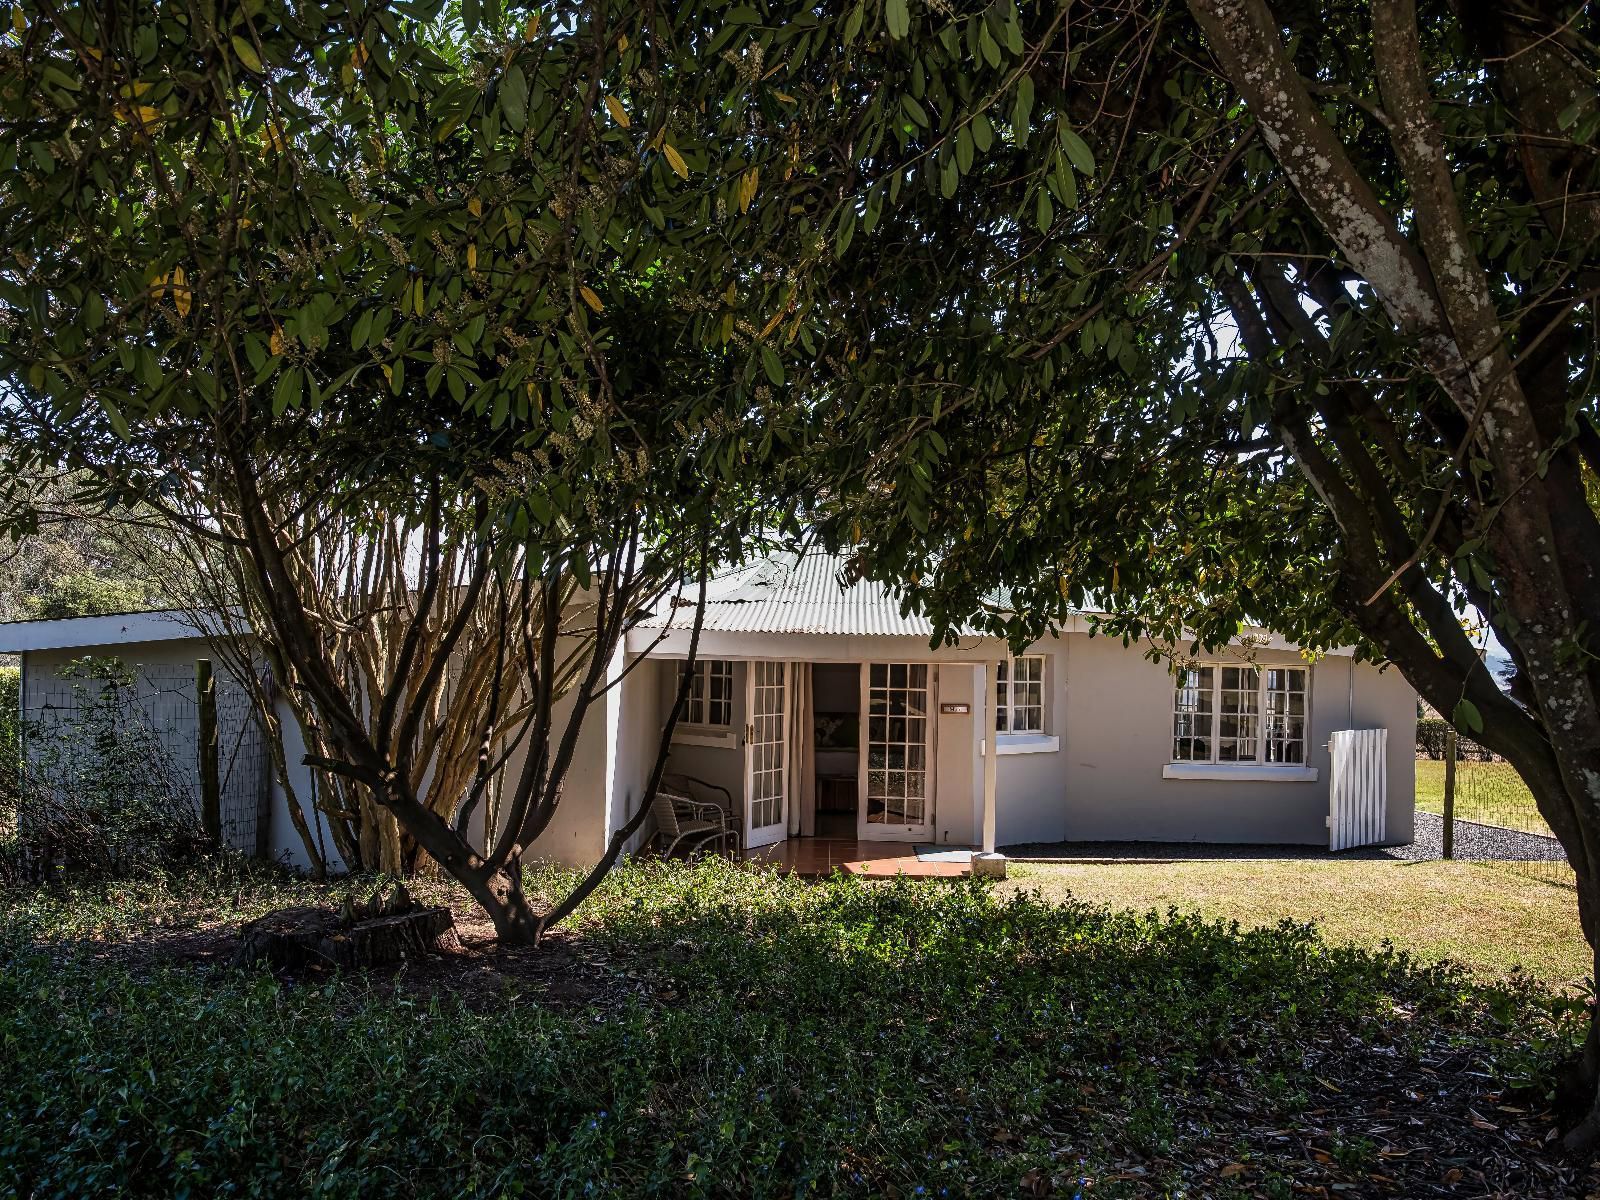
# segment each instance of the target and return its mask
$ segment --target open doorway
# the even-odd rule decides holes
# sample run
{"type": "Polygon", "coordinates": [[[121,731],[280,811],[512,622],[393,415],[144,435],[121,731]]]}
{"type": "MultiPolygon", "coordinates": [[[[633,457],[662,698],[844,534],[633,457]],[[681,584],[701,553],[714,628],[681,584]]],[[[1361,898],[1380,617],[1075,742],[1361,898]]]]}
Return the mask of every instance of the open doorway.
{"type": "Polygon", "coordinates": [[[816,663],[812,669],[812,700],[814,724],[815,830],[817,837],[854,839],[857,833],[858,779],[861,722],[860,711],[861,666],[855,663],[816,663]]]}

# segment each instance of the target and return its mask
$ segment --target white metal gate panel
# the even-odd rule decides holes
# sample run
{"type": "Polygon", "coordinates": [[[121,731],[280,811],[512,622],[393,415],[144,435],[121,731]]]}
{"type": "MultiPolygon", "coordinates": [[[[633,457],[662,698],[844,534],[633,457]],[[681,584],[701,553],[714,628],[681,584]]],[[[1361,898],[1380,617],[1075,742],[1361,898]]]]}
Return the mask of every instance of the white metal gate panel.
{"type": "Polygon", "coordinates": [[[1330,735],[1329,747],[1331,758],[1330,798],[1330,850],[1335,851],[1380,843],[1385,840],[1387,787],[1386,754],[1387,728],[1336,731],[1330,735]]]}

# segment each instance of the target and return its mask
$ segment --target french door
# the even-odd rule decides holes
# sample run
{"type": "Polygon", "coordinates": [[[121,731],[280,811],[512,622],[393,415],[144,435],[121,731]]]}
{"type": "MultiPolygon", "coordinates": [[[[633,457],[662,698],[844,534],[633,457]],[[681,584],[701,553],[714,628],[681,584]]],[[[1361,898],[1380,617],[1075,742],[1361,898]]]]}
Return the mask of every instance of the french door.
{"type": "Polygon", "coordinates": [[[865,715],[859,776],[858,838],[878,840],[916,840],[928,838],[932,835],[933,779],[930,767],[931,668],[926,664],[868,663],[862,670],[862,709],[865,715]]]}
{"type": "Polygon", "coordinates": [[[753,660],[748,664],[746,688],[745,788],[745,814],[744,847],[751,848],[773,844],[786,838],[788,759],[787,699],[788,683],[785,663],[753,660]]]}

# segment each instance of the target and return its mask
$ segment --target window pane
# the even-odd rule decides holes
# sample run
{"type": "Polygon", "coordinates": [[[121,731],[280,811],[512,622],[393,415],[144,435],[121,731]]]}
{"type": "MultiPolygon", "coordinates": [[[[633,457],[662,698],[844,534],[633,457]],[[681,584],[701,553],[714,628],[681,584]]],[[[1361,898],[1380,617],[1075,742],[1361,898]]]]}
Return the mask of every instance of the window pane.
{"type": "Polygon", "coordinates": [[[1173,761],[1211,761],[1214,667],[1210,665],[1193,665],[1179,669],[1175,678],[1173,729],[1174,738],[1173,761]]]}
{"type": "Polygon", "coordinates": [[[1228,666],[1220,667],[1218,706],[1219,721],[1218,761],[1255,761],[1258,756],[1260,689],[1261,673],[1254,665],[1228,666]]]}
{"type": "Polygon", "coordinates": [[[1265,741],[1263,759],[1269,763],[1302,764],[1306,761],[1306,704],[1307,672],[1304,668],[1274,667],[1266,670],[1265,691],[1265,741]]]}

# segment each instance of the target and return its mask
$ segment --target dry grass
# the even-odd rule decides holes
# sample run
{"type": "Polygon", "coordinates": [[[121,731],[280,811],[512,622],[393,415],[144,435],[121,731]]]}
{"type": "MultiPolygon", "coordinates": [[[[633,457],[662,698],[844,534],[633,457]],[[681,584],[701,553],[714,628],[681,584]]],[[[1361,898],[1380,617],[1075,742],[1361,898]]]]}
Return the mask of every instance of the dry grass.
{"type": "Polygon", "coordinates": [[[1050,898],[1074,897],[1118,908],[1197,911],[1210,918],[1235,920],[1246,926],[1272,925],[1282,920],[1316,921],[1329,941],[1375,947],[1386,940],[1424,960],[1458,960],[1483,979],[1505,978],[1518,969],[1554,986],[1578,984],[1591,973],[1591,959],[1579,929],[1573,891],[1496,868],[1458,862],[1212,860],[1164,863],[1070,864],[1013,864],[1008,888],[1037,889],[1050,898]]]}

